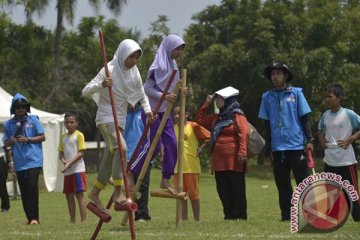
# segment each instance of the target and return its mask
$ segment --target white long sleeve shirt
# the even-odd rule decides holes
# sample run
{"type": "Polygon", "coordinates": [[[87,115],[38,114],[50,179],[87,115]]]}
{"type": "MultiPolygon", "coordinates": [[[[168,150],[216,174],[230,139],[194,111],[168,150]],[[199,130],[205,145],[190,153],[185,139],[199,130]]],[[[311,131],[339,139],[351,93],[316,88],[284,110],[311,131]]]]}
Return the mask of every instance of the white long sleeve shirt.
{"type": "MultiPolygon", "coordinates": [[[[125,81],[118,79],[113,79],[112,91],[115,104],[116,114],[119,125],[122,129],[125,129],[126,116],[128,104],[134,105],[138,102],[140,102],[146,114],[151,112],[148,98],[145,93],[141,80],[139,81],[133,81],[130,85],[125,83],[125,81]]],[[[102,86],[102,82],[106,79],[105,69],[103,67],[100,72],[86,85],[82,91],[82,95],[86,97],[92,97],[96,103],[98,107],[95,122],[96,120],[96,125],[114,122],[110,100],[109,89],[102,86]]],[[[109,68],[109,72],[112,72],[111,65],[109,68]]]]}

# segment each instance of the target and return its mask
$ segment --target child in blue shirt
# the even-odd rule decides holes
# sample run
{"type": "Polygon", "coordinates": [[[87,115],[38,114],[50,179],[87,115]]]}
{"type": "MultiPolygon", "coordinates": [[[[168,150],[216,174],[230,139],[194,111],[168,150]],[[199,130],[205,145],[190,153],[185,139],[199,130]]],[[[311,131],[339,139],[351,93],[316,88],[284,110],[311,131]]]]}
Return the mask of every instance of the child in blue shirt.
{"type": "Polygon", "coordinates": [[[4,136],[3,138],[5,147],[11,147],[12,149],[14,170],[17,176],[18,181],[21,193],[22,204],[28,221],[27,224],[31,225],[35,225],[39,224],[39,191],[38,184],[39,174],[43,164],[43,159],[42,142],[45,141],[45,131],[37,116],[29,114],[30,112],[30,105],[25,96],[18,93],[13,97],[10,112],[13,117],[4,123],[4,136]]]}

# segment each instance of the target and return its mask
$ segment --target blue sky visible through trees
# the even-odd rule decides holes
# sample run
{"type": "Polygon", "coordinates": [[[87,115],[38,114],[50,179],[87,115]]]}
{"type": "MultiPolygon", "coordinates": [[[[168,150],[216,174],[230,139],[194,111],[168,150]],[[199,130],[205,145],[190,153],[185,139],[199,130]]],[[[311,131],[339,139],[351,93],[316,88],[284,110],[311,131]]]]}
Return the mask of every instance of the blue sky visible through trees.
{"type": "MultiPolygon", "coordinates": [[[[128,0],[128,3],[124,7],[119,17],[117,17],[110,13],[103,3],[97,14],[106,16],[108,18],[116,18],[122,27],[135,29],[141,32],[141,37],[144,38],[149,33],[150,23],[156,21],[159,15],[166,15],[169,19],[168,26],[172,33],[183,35],[185,27],[192,23],[191,17],[195,14],[206,8],[206,6],[214,4],[219,5],[222,1],[220,0],[152,0],[128,0]]],[[[52,0],[46,10],[42,17],[39,18],[35,13],[33,19],[35,23],[49,29],[54,29],[56,25],[56,9],[55,7],[56,1],[52,0]]],[[[86,16],[88,17],[97,15],[95,11],[86,0],[77,1],[75,13],[75,20],[72,28],[65,20],[65,25],[67,29],[70,29],[77,26],[81,18],[86,16]]],[[[25,23],[25,15],[22,7],[19,6],[13,9],[6,9],[14,22],[20,24],[25,23]]]]}

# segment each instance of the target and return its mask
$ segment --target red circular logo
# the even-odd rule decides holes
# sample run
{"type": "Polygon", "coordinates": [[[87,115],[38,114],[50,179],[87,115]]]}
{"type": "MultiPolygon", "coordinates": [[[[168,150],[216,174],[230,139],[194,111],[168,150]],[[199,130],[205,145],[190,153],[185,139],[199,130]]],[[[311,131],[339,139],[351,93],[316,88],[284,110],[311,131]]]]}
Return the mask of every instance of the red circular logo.
{"type": "Polygon", "coordinates": [[[309,187],[308,191],[304,192],[302,199],[302,212],[305,219],[310,225],[317,229],[328,231],[334,230],[342,226],[346,221],[348,217],[350,212],[349,201],[347,196],[344,192],[341,186],[332,182],[324,181],[320,181],[315,183],[309,187]]]}

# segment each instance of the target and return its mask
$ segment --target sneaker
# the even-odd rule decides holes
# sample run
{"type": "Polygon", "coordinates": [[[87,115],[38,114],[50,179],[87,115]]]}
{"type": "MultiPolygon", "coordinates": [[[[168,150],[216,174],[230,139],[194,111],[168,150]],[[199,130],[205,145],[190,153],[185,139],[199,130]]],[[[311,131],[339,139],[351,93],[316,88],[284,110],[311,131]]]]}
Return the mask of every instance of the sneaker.
{"type": "Polygon", "coordinates": [[[134,221],[141,222],[146,222],[151,220],[150,216],[149,218],[139,218],[134,221]]]}
{"type": "Polygon", "coordinates": [[[1,209],[1,212],[7,213],[9,210],[10,209],[1,209]]]}
{"type": "Polygon", "coordinates": [[[149,216],[139,215],[141,216],[136,216],[135,219],[135,221],[142,222],[146,221],[150,221],[151,219],[151,217],[149,216]]]}

